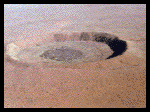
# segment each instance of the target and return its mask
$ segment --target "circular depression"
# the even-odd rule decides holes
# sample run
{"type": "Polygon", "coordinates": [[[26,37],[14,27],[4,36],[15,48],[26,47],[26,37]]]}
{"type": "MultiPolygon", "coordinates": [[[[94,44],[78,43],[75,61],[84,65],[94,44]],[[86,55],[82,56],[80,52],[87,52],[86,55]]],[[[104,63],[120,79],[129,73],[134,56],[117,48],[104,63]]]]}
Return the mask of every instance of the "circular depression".
{"type": "Polygon", "coordinates": [[[127,49],[127,45],[126,41],[122,40],[121,40],[115,35],[103,32],[75,32],[67,33],[67,34],[62,32],[62,33],[55,34],[55,33],[51,35],[51,38],[53,38],[53,41],[48,42],[44,41],[40,43],[34,44],[30,44],[22,48],[20,45],[20,47],[13,43],[8,44],[7,47],[7,52],[6,54],[10,56],[12,60],[17,60],[18,62],[33,63],[45,62],[53,65],[53,63],[59,64],[60,63],[64,63],[68,64],[84,62],[90,62],[99,61],[116,57],[117,56],[122,55],[127,49]]]}
{"type": "Polygon", "coordinates": [[[64,41],[66,42],[61,42],[45,43],[41,44],[37,46],[37,45],[31,47],[27,47],[23,49],[22,49],[18,52],[16,57],[21,61],[23,62],[32,63],[42,62],[57,63],[72,63],[87,62],[91,62],[98,61],[106,59],[111,55],[113,54],[113,52],[108,45],[100,42],[88,41],[64,41]]]}

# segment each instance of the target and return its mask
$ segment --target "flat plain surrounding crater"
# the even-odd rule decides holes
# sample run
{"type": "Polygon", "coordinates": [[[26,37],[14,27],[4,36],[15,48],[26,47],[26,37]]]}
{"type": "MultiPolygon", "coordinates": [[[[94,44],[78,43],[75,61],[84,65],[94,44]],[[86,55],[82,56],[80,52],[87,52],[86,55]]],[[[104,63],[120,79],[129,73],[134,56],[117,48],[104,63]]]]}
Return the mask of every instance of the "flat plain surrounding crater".
{"type": "Polygon", "coordinates": [[[139,75],[146,72],[144,55],[142,51],[138,48],[137,48],[135,43],[131,41],[120,40],[117,36],[111,34],[99,32],[76,32],[74,37],[74,33],[70,34],[61,34],[60,40],[54,36],[55,41],[47,42],[48,41],[37,43],[32,45],[28,44],[25,46],[19,46],[15,43],[11,43],[6,46],[5,51],[5,59],[4,63],[5,67],[4,71],[5,75],[5,107],[74,107],[107,107],[104,105],[105,103],[110,107],[112,107],[112,101],[115,107],[120,107],[115,105],[121,104],[121,107],[126,107],[129,103],[133,103],[132,105],[134,108],[136,104],[134,102],[143,104],[135,107],[143,107],[145,103],[142,103],[144,96],[138,99],[133,91],[126,88],[131,87],[141,91],[141,96],[144,91],[143,89],[142,91],[140,85],[145,85],[145,82],[141,81],[144,79],[145,75],[139,75]],[[133,101],[127,102],[126,95],[127,93],[131,94],[133,101]],[[16,106],[12,106],[12,102],[17,98],[20,103],[15,102],[16,106]],[[139,80],[138,84],[132,83],[131,84],[130,80],[139,80]],[[23,94],[24,98],[22,99],[22,96],[18,96],[18,92],[24,92],[23,94]],[[19,82],[22,85],[26,84],[27,88],[23,86],[22,87],[18,87],[19,82]],[[7,95],[12,91],[15,93],[15,96],[11,95],[7,95]],[[9,66],[11,70],[12,69],[9,73],[6,68],[9,66]],[[44,104],[40,100],[40,99],[47,100],[44,104]],[[68,37],[70,36],[69,40],[62,39],[68,37]],[[6,101],[11,97],[11,102],[6,101]],[[38,96],[42,93],[45,96],[38,96]],[[109,93],[114,93],[113,91],[116,91],[113,95],[109,93]],[[130,77],[131,79],[126,78],[124,77],[130,77]],[[28,94],[32,95],[29,98],[28,94]],[[14,72],[15,66],[17,68],[14,72]],[[20,73],[23,75],[16,75],[20,73]],[[15,80],[16,85],[13,84],[15,80]],[[78,102],[73,103],[74,100],[78,102]],[[31,105],[27,104],[28,101],[31,105]],[[71,37],[74,40],[70,40],[71,37]],[[84,101],[84,104],[80,104],[84,101]],[[22,102],[24,100],[27,102],[22,102]],[[18,88],[19,90],[14,89],[18,88]],[[86,34],[84,38],[84,34],[86,34]],[[108,95],[104,95],[104,93],[108,95]]]}
{"type": "Polygon", "coordinates": [[[4,23],[4,41],[4,107],[7,108],[146,108],[146,5],[142,4],[89,4],[82,5],[78,4],[72,5],[71,10],[66,11],[72,13],[63,13],[69,4],[67,5],[60,5],[62,10],[58,10],[59,6],[53,10],[48,12],[51,8],[43,6],[43,9],[27,10],[25,12],[31,11],[25,15],[18,10],[19,18],[15,14],[14,10],[10,13],[5,12],[4,23]],[[22,25],[24,18],[30,19],[30,21],[22,25]],[[72,17],[66,17],[66,14],[72,14],[72,17]],[[37,16],[39,11],[41,16],[37,16]],[[14,20],[11,14],[14,14],[14,20]],[[27,18],[31,16],[35,18],[27,18]],[[64,17],[62,21],[60,17],[64,17]],[[58,13],[53,13],[54,10],[58,13]],[[42,12],[47,12],[42,15],[42,12]],[[80,9],[81,6],[85,8],[80,9]]]}

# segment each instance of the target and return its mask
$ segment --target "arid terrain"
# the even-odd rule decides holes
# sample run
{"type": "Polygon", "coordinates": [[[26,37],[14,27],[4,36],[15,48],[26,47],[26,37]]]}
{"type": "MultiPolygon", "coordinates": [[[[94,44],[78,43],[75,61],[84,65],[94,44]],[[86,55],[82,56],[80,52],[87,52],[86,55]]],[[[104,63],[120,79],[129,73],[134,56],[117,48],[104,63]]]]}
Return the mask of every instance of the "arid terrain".
{"type": "MultiPolygon", "coordinates": [[[[74,11],[75,16],[59,20],[54,19],[62,15],[57,14],[53,20],[53,24],[49,24],[50,20],[46,19],[41,22],[37,23],[37,21],[33,19],[28,23],[24,25],[16,25],[16,21],[12,26],[4,24],[4,108],[42,108],[40,107],[48,108],[68,108],[72,107],[77,108],[89,108],[93,107],[98,108],[102,107],[113,108],[146,108],[146,5],[109,5],[110,4],[104,5],[91,5],[85,5],[90,10],[81,12],[83,15],[78,17],[74,11]],[[56,33],[60,33],[64,34],[73,32],[105,32],[116,35],[121,39],[126,41],[128,49],[122,55],[106,60],[90,62],[85,62],[67,65],[61,64],[37,63],[21,63],[18,61],[11,58],[8,54],[8,45],[12,43],[22,49],[40,44],[46,42],[52,42],[56,41],[53,35],[56,33]],[[38,23],[39,29],[34,28],[38,23]],[[29,30],[30,24],[33,29],[29,30]],[[48,26],[45,26],[47,22],[48,26]]],[[[79,41],[79,36],[75,34],[73,39],[68,36],[62,36],[59,40],[66,41],[79,41]]],[[[8,22],[6,14],[4,11],[5,15],[4,22],[8,22]]]]}

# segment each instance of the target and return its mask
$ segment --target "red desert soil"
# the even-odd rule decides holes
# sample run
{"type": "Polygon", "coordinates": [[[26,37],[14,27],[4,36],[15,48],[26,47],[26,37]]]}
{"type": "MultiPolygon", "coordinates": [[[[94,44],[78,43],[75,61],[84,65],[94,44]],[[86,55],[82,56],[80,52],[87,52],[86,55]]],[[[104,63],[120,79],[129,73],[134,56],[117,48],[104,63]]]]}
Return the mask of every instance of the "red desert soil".
{"type": "MultiPolygon", "coordinates": [[[[127,108],[130,107],[146,107],[146,60],[145,55],[140,56],[139,48],[132,49],[132,46],[131,49],[127,49],[131,52],[126,52],[122,55],[108,60],[104,60],[99,62],[91,62],[69,65],[71,66],[65,66],[61,65],[50,68],[47,63],[39,64],[33,64],[29,66],[25,64],[21,64],[14,61],[9,60],[7,56],[4,54],[5,57],[4,60],[4,107],[7,108],[14,107],[12,108],[18,107],[16,108],[24,107],[62,107],[123,107],[127,108]]],[[[141,41],[141,49],[143,45],[142,43],[145,43],[145,40],[141,41]]],[[[16,45],[20,44],[15,43],[16,45]]]]}

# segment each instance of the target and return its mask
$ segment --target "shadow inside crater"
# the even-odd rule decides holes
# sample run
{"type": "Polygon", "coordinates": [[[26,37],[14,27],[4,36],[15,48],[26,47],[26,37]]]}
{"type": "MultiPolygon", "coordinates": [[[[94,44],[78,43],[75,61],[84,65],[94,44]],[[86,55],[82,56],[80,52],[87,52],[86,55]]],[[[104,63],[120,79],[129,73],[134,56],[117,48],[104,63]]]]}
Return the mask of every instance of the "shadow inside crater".
{"type": "Polygon", "coordinates": [[[106,59],[110,59],[123,54],[127,49],[127,42],[123,40],[121,40],[117,37],[110,37],[112,36],[106,37],[100,36],[94,39],[96,40],[94,41],[99,42],[103,42],[107,44],[111,49],[112,50],[115,52],[106,59]]]}
{"type": "MultiPolygon", "coordinates": [[[[110,59],[123,54],[127,49],[127,42],[118,38],[117,36],[112,34],[101,32],[79,32],[81,33],[77,32],[79,33],[75,32],[77,33],[72,33],[72,36],[71,34],[70,38],[74,38],[74,40],[76,36],[75,36],[76,34],[78,38],[79,36],[79,40],[77,39],[79,41],[91,41],[89,40],[93,41],[100,42],[107,44],[110,47],[113,52],[114,53],[107,58],[105,59],[110,59]]],[[[58,42],[64,41],[67,36],[63,34],[55,34],[54,37],[54,39],[58,42]]]]}

